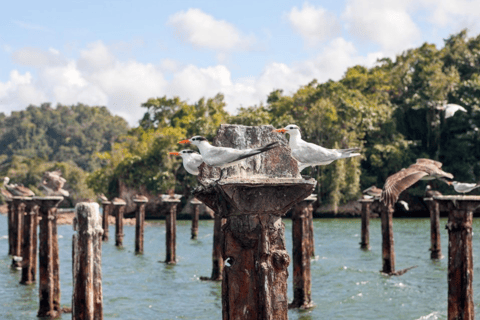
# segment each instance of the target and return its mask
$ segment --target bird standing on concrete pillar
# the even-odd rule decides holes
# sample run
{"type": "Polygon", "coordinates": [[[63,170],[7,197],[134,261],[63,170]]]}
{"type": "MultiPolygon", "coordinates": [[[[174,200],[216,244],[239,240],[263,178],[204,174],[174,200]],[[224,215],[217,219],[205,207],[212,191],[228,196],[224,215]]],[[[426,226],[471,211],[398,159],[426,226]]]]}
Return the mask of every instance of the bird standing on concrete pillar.
{"type": "Polygon", "coordinates": [[[480,183],[463,183],[455,181],[448,181],[444,180],[447,184],[453,186],[455,191],[459,193],[464,193],[462,194],[468,193],[474,190],[475,189],[480,187],[480,183]]]}
{"type": "Polygon", "coordinates": [[[171,152],[168,154],[182,157],[184,167],[187,172],[193,175],[198,175],[199,171],[198,167],[203,163],[203,159],[201,155],[198,153],[192,150],[184,149],[186,150],[182,150],[179,152],[171,152]]]}

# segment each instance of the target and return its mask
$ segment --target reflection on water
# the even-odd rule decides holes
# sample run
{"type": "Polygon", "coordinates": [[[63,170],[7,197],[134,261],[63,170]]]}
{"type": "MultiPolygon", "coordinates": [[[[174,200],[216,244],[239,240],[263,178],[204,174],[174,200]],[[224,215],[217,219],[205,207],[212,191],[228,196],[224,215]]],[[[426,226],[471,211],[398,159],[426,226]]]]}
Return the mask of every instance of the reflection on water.
{"type": "MultiPolygon", "coordinates": [[[[327,319],[446,319],[447,301],[447,258],[436,261],[430,260],[430,223],[428,219],[394,219],[396,269],[402,269],[415,265],[419,266],[399,277],[390,277],[380,274],[381,264],[381,235],[379,218],[371,220],[370,233],[371,251],[360,250],[360,219],[323,219],[314,221],[316,258],[311,260],[312,274],[312,297],[316,307],[309,310],[289,310],[289,318],[306,320],[327,319]]],[[[134,226],[124,226],[124,249],[115,247],[113,238],[102,246],[102,263],[104,298],[104,319],[221,319],[221,282],[200,281],[198,277],[211,275],[212,235],[213,221],[203,221],[199,223],[199,240],[190,240],[190,221],[178,221],[177,232],[177,265],[168,265],[161,262],[165,260],[165,226],[162,221],[145,227],[145,254],[134,255],[134,226]]],[[[38,284],[28,286],[20,285],[20,271],[10,269],[11,260],[8,256],[7,221],[6,216],[0,215],[0,319],[35,319],[38,308],[38,284]]],[[[70,306],[72,293],[71,256],[71,241],[73,232],[71,226],[59,226],[60,267],[61,297],[61,306],[70,306]]],[[[474,235],[474,301],[478,304],[480,297],[479,273],[480,265],[480,249],[476,235],[474,235]]],[[[291,220],[285,220],[287,248],[291,252],[291,220]]],[[[447,230],[442,230],[442,254],[447,255],[447,230]]],[[[289,268],[288,297],[293,300],[292,279],[292,264],[289,268]]],[[[480,220],[475,219],[474,230],[480,230],[480,220]]],[[[114,226],[110,226],[110,234],[114,236],[114,226]]],[[[64,315],[61,319],[70,319],[72,315],[64,315]]],[[[445,225],[446,220],[442,218],[441,225],[445,225]]]]}

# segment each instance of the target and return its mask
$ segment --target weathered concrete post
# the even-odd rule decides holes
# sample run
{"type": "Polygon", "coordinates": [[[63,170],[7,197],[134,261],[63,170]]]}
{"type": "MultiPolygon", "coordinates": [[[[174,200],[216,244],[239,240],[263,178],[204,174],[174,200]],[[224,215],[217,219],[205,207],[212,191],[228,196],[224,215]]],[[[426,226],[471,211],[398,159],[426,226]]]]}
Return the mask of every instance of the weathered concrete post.
{"type": "Polygon", "coordinates": [[[135,238],[135,253],[139,254],[143,254],[144,250],[144,234],[145,212],[145,206],[149,199],[144,196],[139,196],[133,199],[133,200],[136,205],[136,210],[135,217],[136,215],[135,238]]]}
{"type": "Polygon", "coordinates": [[[370,207],[374,200],[372,199],[360,199],[359,201],[361,204],[362,209],[361,210],[361,240],[360,244],[362,249],[366,250],[370,250],[369,234],[370,212],[370,207]]]}
{"type": "Polygon", "coordinates": [[[384,205],[381,214],[382,243],[382,256],[383,260],[382,271],[383,273],[390,274],[394,273],[395,269],[395,255],[394,248],[393,225],[393,219],[394,207],[390,206],[386,207],[384,205]]]}
{"type": "Polygon", "coordinates": [[[104,241],[108,241],[109,237],[109,216],[111,212],[112,207],[110,201],[102,201],[102,209],[103,213],[102,220],[102,227],[103,231],[102,240],[104,241]]]}
{"type": "Polygon", "coordinates": [[[313,199],[308,205],[307,207],[308,211],[308,224],[309,232],[310,256],[315,259],[315,241],[314,236],[313,215],[313,210],[314,212],[313,206],[313,202],[317,201],[317,196],[314,194],[308,196],[313,199]]]}
{"type": "Polygon", "coordinates": [[[32,198],[25,200],[26,207],[25,210],[23,236],[22,259],[22,275],[20,283],[28,285],[34,283],[36,278],[37,260],[37,226],[38,206],[34,202],[32,198]]]}
{"type": "Polygon", "coordinates": [[[180,204],[180,199],[174,198],[166,197],[162,200],[168,205],[168,212],[166,216],[166,258],[165,263],[170,264],[176,264],[176,226],[177,206],[179,202],[180,204]]]}
{"type": "Polygon", "coordinates": [[[431,249],[430,247],[431,255],[431,259],[442,259],[443,257],[441,250],[440,224],[440,214],[439,203],[432,198],[424,198],[424,200],[427,205],[429,209],[431,226],[430,230],[431,236],[431,249]]]}
{"type": "Polygon", "coordinates": [[[223,227],[226,222],[226,220],[216,213],[214,217],[213,239],[212,262],[212,270],[211,277],[201,277],[201,280],[221,281],[223,278],[223,273],[224,263],[223,254],[224,234],[222,230],[223,227]]]}
{"type": "Polygon", "coordinates": [[[114,214],[116,220],[115,229],[115,245],[121,247],[123,246],[123,239],[124,235],[123,228],[123,219],[124,211],[126,204],[126,203],[123,199],[119,198],[115,198],[112,200],[112,204],[114,208],[113,211],[113,216],[114,214]]]}
{"type": "Polygon", "coordinates": [[[73,235],[73,244],[72,248],[73,264],[73,285],[72,308],[72,319],[85,320],[103,320],[103,314],[102,276],[101,265],[101,250],[103,229],[101,227],[101,220],[98,203],[90,202],[81,202],[76,205],[75,210],[75,218],[73,228],[78,233],[73,235]]]}
{"type": "Polygon", "coordinates": [[[8,242],[9,244],[8,255],[13,255],[14,253],[14,225],[14,215],[13,202],[11,198],[7,198],[6,200],[8,209],[8,242]]]}
{"type": "MultiPolygon", "coordinates": [[[[238,164],[227,169],[223,179],[218,182],[219,170],[202,164],[198,178],[202,185],[194,191],[194,195],[227,221],[223,229],[224,233],[223,257],[225,261],[222,285],[222,309],[223,319],[268,319],[283,320],[288,318],[287,284],[289,257],[285,247],[284,225],[281,218],[291,207],[311,194],[316,184],[314,180],[303,180],[299,174],[296,161],[292,158],[287,145],[282,143],[280,146],[260,155],[243,160],[238,164]]],[[[283,137],[272,132],[273,126],[250,127],[233,125],[221,125],[213,144],[219,146],[233,147],[242,149],[261,146],[274,141],[286,141],[283,137]]]]}
{"type": "Polygon", "coordinates": [[[27,197],[15,196],[12,197],[13,205],[13,249],[12,268],[21,269],[22,267],[22,256],[23,234],[23,225],[25,210],[25,200],[31,199],[27,197]]]}
{"type": "Polygon", "coordinates": [[[473,286],[473,266],[472,243],[472,231],[473,211],[480,206],[480,196],[434,196],[433,198],[442,205],[446,205],[449,210],[448,222],[446,228],[449,234],[448,255],[448,319],[451,320],[457,319],[468,320],[474,319],[473,286]]]}
{"type": "Polygon", "coordinates": [[[199,214],[200,210],[200,205],[203,203],[195,198],[189,203],[191,203],[193,207],[192,216],[191,238],[192,239],[197,239],[198,233],[199,214]]]}
{"type": "Polygon", "coordinates": [[[39,216],[41,217],[39,235],[39,310],[37,314],[38,317],[45,317],[54,318],[59,316],[61,312],[60,305],[60,290],[59,267],[59,259],[57,229],[56,217],[58,204],[64,199],[60,196],[51,196],[49,197],[33,197],[34,202],[39,206],[39,216]]]}
{"type": "Polygon", "coordinates": [[[311,276],[310,263],[312,246],[311,244],[309,216],[309,207],[316,199],[316,197],[309,196],[295,206],[292,217],[292,232],[293,254],[293,289],[294,297],[293,301],[289,304],[289,308],[300,308],[305,309],[310,308],[314,305],[311,299],[311,276]]]}

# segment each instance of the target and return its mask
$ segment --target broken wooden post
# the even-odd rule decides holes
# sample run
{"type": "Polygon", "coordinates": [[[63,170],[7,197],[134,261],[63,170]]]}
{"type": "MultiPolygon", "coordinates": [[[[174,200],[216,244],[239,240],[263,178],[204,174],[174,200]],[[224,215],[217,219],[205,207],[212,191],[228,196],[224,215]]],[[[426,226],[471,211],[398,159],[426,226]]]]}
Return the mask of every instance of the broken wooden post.
{"type": "Polygon", "coordinates": [[[223,279],[223,270],[224,266],[223,251],[224,235],[222,229],[227,220],[215,213],[214,219],[213,238],[212,263],[212,270],[211,277],[200,277],[201,280],[220,281],[223,279]]]}
{"type": "Polygon", "coordinates": [[[13,202],[11,198],[7,198],[6,200],[8,211],[8,242],[9,246],[8,251],[8,255],[13,255],[14,251],[14,235],[13,231],[14,227],[14,215],[13,202]]]}
{"type": "Polygon", "coordinates": [[[313,203],[318,200],[317,199],[317,195],[316,194],[312,194],[308,197],[312,199],[309,203],[307,207],[308,211],[308,221],[309,235],[310,241],[309,239],[310,247],[310,256],[315,259],[315,243],[314,234],[313,217],[313,213],[314,209],[313,208],[313,203]]]}
{"type": "Polygon", "coordinates": [[[361,249],[366,250],[370,250],[369,233],[370,212],[371,204],[372,204],[374,200],[372,199],[360,199],[359,201],[361,204],[362,209],[361,210],[361,239],[360,246],[361,244],[361,249]]]}
{"type": "Polygon", "coordinates": [[[73,236],[72,257],[73,255],[73,286],[72,309],[72,319],[85,320],[83,319],[98,320],[103,320],[103,314],[102,276],[101,265],[101,249],[103,229],[101,227],[101,220],[98,203],[90,202],[79,202],[75,208],[75,216],[73,226],[74,231],[78,231],[73,236]]]}
{"type": "Polygon", "coordinates": [[[102,209],[103,213],[102,220],[102,227],[103,231],[102,240],[104,241],[108,241],[109,237],[109,216],[111,212],[112,207],[110,201],[102,201],[102,209]]]}
{"type": "Polygon", "coordinates": [[[25,200],[32,198],[17,196],[12,197],[13,205],[13,246],[12,268],[21,269],[22,267],[22,256],[23,234],[23,225],[25,210],[25,200]]]}
{"type": "Polygon", "coordinates": [[[38,206],[34,202],[32,198],[25,200],[26,207],[25,210],[23,236],[22,259],[22,275],[20,283],[28,285],[34,283],[36,278],[37,260],[37,226],[38,206]]]}
{"type": "Polygon", "coordinates": [[[113,216],[114,214],[116,220],[115,229],[115,245],[121,247],[123,246],[123,239],[124,235],[123,230],[123,219],[124,211],[126,204],[126,203],[123,199],[119,198],[115,198],[112,200],[112,204],[114,208],[113,211],[113,216]]]}
{"type": "Polygon", "coordinates": [[[291,153],[282,136],[272,132],[273,126],[250,127],[237,125],[221,125],[213,144],[217,146],[233,147],[239,149],[259,147],[275,141],[284,140],[278,147],[254,157],[243,160],[238,164],[224,170],[224,179],[217,181],[221,170],[201,164],[198,178],[202,186],[195,190],[194,195],[227,221],[223,229],[224,235],[223,257],[225,261],[222,285],[222,309],[223,319],[270,319],[283,320],[288,318],[287,280],[290,259],[285,247],[284,225],[281,218],[291,207],[311,194],[316,184],[315,179],[305,180],[300,177],[296,160],[291,157],[291,153]]]}
{"type": "Polygon", "coordinates": [[[176,224],[177,206],[179,202],[180,204],[180,199],[172,197],[163,197],[163,202],[167,204],[168,210],[166,217],[166,256],[165,263],[170,264],[176,264],[176,224]]]}
{"type": "Polygon", "coordinates": [[[140,254],[144,253],[144,234],[145,212],[145,206],[149,199],[144,196],[136,196],[133,200],[136,205],[136,211],[135,215],[136,219],[135,234],[135,253],[140,254]]]}
{"type": "Polygon", "coordinates": [[[203,203],[195,198],[193,198],[191,202],[189,203],[191,203],[193,207],[192,214],[192,218],[191,235],[191,239],[197,239],[198,233],[199,214],[200,210],[200,205],[203,203]]]}
{"type": "Polygon", "coordinates": [[[49,197],[33,197],[34,202],[39,206],[39,216],[41,217],[39,235],[39,310],[37,314],[38,317],[45,317],[54,318],[59,316],[61,312],[60,305],[60,290],[59,267],[59,259],[57,229],[56,217],[58,204],[64,199],[60,196],[51,196],[49,197]]]}
{"type": "Polygon", "coordinates": [[[472,229],[473,211],[480,207],[480,196],[433,196],[433,198],[443,206],[446,206],[449,210],[448,222],[446,228],[449,234],[448,253],[448,319],[474,319],[473,286],[473,266],[472,243],[472,229]]]}
{"type": "Polygon", "coordinates": [[[394,207],[395,206],[391,205],[387,207],[383,206],[383,209],[381,213],[382,244],[382,256],[383,260],[382,271],[383,273],[390,274],[394,273],[395,269],[395,255],[394,248],[393,225],[393,219],[394,207]]]}
{"type": "Polygon", "coordinates": [[[441,250],[440,224],[440,211],[438,202],[432,198],[424,198],[424,200],[427,205],[429,209],[431,226],[430,230],[431,238],[431,249],[430,247],[431,255],[431,259],[442,259],[443,257],[441,250]]]}
{"type": "Polygon", "coordinates": [[[294,209],[292,217],[292,232],[293,254],[293,291],[294,297],[293,301],[289,304],[289,308],[300,308],[305,309],[310,308],[314,305],[311,299],[311,271],[310,266],[311,252],[312,248],[309,218],[310,213],[309,206],[317,199],[311,195],[297,204],[294,209]]]}

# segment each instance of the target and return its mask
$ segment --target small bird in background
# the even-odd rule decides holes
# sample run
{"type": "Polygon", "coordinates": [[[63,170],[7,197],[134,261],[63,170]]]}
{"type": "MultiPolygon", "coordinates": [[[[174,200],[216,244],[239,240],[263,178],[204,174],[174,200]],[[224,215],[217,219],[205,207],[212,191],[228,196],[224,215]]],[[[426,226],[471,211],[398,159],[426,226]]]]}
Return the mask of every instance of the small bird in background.
{"type": "Polygon", "coordinates": [[[203,159],[206,164],[213,167],[217,167],[222,169],[236,164],[243,159],[265,152],[278,146],[280,142],[272,142],[262,147],[250,149],[237,149],[225,147],[220,147],[212,146],[207,140],[207,139],[201,136],[194,136],[194,137],[178,142],[181,144],[193,144],[197,146],[203,159]]]}
{"type": "Polygon", "coordinates": [[[475,189],[480,187],[480,183],[463,183],[455,181],[450,181],[444,180],[447,184],[453,186],[455,191],[459,193],[464,193],[462,194],[468,193],[474,190],[475,189]]]}
{"type": "Polygon", "coordinates": [[[3,184],[7,191],[9,191],[13,196],[30,197],[35,196],[35,193],[31,190],[25,187],[21,184],[9,184],[10,179],[7,177],[4,178],[4,182],[3,184]]]}
{"type": "Polygon", "coordinates": [[[362,191],[364,192],[361,192],[365,195],[367,195],[374,199],[379,199],[381,195],[382,191],[383,190],[379,188],[374,185],[370,187],[362,191]]]}
{"type": "Polygon", "coordinates": [[[169,152],[170,155],[173,155],[182,157],[184,167],[187,172],[193,175],[198,175],[199,171],[198,167],[203,163],[203,159],[202,157],[199,153],[192,150],[185,149],[178,152],[169,152]]]}
{"type": "Polygon", "coordinates": [[[98,198],[99,202],[107,202],[109,201],[107,197],[102,193],[97,195],[97,200],[98,198]]]}
{"type": "Polygon", "coordinates": [[[420,180],[430,180],[444,178],[453,179],[453,175],[442,170],[441,171],[442,163],[437,161],[422,158],[417,160],[416,163],[411,165],[388,177],[383,188],[380,200],[387,206],[394,205],[397,201],[400,194],[405,190],[420,180]]]}
{"type": "Polygon", "coordinates": [[[400,206],[405,210],[403,211],[409,211],[409,206],[407,202],[403,200],[401,200],[397,202],[401,205],[400,206]]]}
{"type": "Polygon", "coordinates": [[[445,104],[447,105],[437,107],[438,110],[443,110],[445,113],[445,119],[455,116],[453,115],[458,111],[467,112],[467,110],[463,107],[459,105],[455,104],[445,104]]]}
{"type": "Polygon", "coordinates": [[[299,167],[299,171],[311,166],[327,165],[334,161],[339,159],[360,156],[361,154],[356,152],[360,150],[359,148],[339,149],[328,149],[312,143],[309,143],[301,139],[300,128],[296,125],[290,124],[285,127],[286,128],[273,130],[274,132],[285,133],[290,133],[289,144],[293,157],[297,160],[299,167]]]}
{"type": "MultiPolygon", "coordinates": [[[[431,198],[435,196],[440,196],[443,194],[435,189],[434,191],[430,185],[431,184],[427,184],[425,191],[425,193],[424,197],[427,198],[431,198]]],[[[444,181],[448,183],[447,179],[446,181],[445,179],[444,181]]],[[[444,179],[439,179],[442,180],[444,179]]]]}
{"type": "Polygon", "coordinates": [[[148,203],[148,198],[145,196],[140,194],[136,194],[133,196],[133,200],[136,201],[147,201],[148,203]]]}

